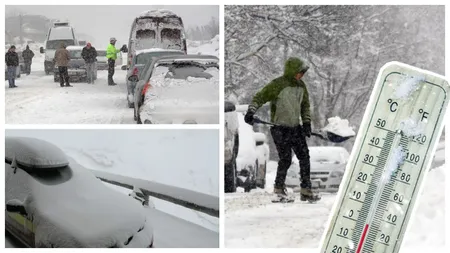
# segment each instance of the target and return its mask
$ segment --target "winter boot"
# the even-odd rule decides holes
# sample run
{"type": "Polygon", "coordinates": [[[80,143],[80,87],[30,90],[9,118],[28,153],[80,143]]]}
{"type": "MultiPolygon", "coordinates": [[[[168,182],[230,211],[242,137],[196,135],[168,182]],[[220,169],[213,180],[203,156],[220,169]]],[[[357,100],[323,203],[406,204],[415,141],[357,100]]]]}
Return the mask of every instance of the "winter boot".
{"type": "Polygon", "coordinates": [[[313,203],[319,201],[321,198],[319,194],[315,192],[311,189],[305,188],[301,188],[300,193],[300,200],[303,201],[307,201],[311,203],[313,203]]]}
{"type": "Polygon", "coordinates": [[[286,187],[278,188],[279,187],[274,187],[274,197],[272,198],[272,202],[275,203],[289,203],[294,202],[294,197],[288,195],[288,193],[286,187]]]}

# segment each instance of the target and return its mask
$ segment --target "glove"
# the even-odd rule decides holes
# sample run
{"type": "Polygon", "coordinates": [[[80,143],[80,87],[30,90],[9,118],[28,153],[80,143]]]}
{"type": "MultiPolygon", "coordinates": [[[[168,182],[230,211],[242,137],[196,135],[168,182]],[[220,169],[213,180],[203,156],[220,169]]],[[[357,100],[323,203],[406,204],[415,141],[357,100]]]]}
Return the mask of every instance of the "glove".
{"type": "Polygon", "coordinates": [[[309,138],[310,136],[311,138],[311,124],[309,123],[303,123],[303,131],[305,136],[309,138]]]}
{"type": "Polygon", "coordinates": [[[254,116],[255,112],[250,110],[248,110],[244,118],[244,120],[247,124],[252,125],[254,124],[254,116]]]}

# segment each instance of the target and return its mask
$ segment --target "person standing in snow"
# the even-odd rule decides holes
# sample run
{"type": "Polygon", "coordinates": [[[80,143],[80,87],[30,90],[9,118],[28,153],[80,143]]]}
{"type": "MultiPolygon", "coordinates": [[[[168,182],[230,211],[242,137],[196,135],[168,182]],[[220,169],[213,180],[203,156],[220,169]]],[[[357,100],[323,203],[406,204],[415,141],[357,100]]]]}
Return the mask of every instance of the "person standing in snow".
{"type": "Polygon", "coordinates": [[[8,50],[8,51],[5,55],[5,61],[7,68],[7,76],[9,84],[9,88],[16,88],[15,82],[17,66],[19,65],[19,59],[18,55],[15,51],[16,48],[13,44],[8,50]]]}
{"type": "Polygon", "coordinates": [[[70,59],[70,54],[68,50],[66,49],[66,45],[62,42],[61,45],[59,49],[55,51],[54,61],[58,68],[60,80],[60,86],[64,88],[64,83],[66,84],[65,87],[72,87],[69,83],[68,66],[70,59]]]}
{"type": "Polygon", "coordinates": [[[22,52],[22,56],[24,60],[25,70],[26,75],[28,75],[32,72],[31,71],[32,58],[35,56],[33,51],[31,50],[30,49],[28,45],[27,45],[25,50],[22,52]]]}
{"type": "Polygon", "coordinates": [[[113,85],[118,85],[113,81],[113,77],[115,70],[115,61],[117,58],[117,54],[121,51],[125,52],[125,45],[123,45],[121,49],[116,49],[115,44],[117,40],[113,37],[111,38],[110,39],[110,43],[107,48],[106,51],[106,55],[108,62],[108,85],[112,86],[113,85]]]}
{"type": "Polygon", "coordinates": [[[97,53],[96,48],[92,47],[91,43],[87,43],[87,44],[83,49],[81,54],[83,59],[84,59],[86,66],[87,76],[87,80],[88,84],[94,84],[94,69],[96,62],[97,53]]]}
{"type": "Polygon", "coordinates": [[[285,62],[284,75],[273,80],[268,84],[254,96],[252,101],[245,116],[245,122],[251,125],[254,123],[254,115],[259,108],[269,101],[271,104],[271,121],[276,125],[270,129],[279,157],[277,172],[274,188],[275,199],[272,202],[293,202],[292,198],[288,196],[285,184],[286,175],[292,161],[292,150],[298,158],[300,165],[301,186],[300,196],[302,201],[316,201],[321,198],[312,191],[310,176],[310,163],[309,150],[307,145],[306,138],[311,136],[311,128],[310,105],[308,91],[306,85],[301,79],[309,67],[305,65],[303,61],[298,58],[292,57],[285,62]]]}

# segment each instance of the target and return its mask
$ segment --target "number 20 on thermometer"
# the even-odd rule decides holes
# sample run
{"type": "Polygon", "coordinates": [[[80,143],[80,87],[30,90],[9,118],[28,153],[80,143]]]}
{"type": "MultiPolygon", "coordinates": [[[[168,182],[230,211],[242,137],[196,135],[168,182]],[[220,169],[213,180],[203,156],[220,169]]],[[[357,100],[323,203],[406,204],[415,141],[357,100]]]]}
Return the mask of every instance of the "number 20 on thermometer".
{"type": "Polygon", "coordinates": [[[449,84],[442,76],[397,62],[391,62],[382,67],[377,79],[364,115],[338,195],[326,232],[322,239],[321,253],[385,253],[398,252],[423,181],[429,169],[443,126],[443,121],[449,99],[449,84]]]}

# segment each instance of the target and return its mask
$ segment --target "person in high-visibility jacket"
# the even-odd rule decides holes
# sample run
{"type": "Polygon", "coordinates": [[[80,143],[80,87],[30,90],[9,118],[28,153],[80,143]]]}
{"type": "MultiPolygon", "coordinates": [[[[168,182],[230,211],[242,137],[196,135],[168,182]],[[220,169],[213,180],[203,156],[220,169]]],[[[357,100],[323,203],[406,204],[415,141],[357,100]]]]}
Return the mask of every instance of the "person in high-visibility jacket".
{"type": "Polygon", "coordinates": [[[126,45],[123,45],[122,48],[118,49],[114,46],[117,40],[113,37],[111,38],[110,39],[110,43],[107,48],[106,51],[106,56],[108,60],[108,85],[112,86],[117,84],[113,81],[113,77],[115,70],[115,61],[117,58],[117,53],[121,52],[122,51],[126,52],[126,45]]]}

